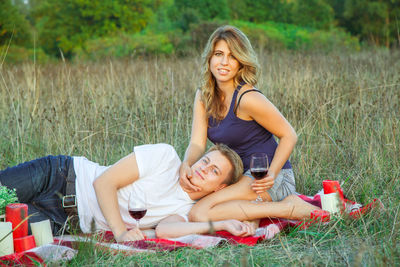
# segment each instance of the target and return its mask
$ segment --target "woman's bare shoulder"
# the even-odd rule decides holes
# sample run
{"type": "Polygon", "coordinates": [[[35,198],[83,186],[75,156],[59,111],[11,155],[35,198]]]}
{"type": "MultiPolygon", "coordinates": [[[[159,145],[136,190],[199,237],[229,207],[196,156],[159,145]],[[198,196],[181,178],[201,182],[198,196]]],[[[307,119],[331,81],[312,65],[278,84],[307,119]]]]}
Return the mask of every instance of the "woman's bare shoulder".
{"type": "Polygon", "coordinates": [[[252,106],[257,103],[257,104],[261,104],[267,100],[265,96],[259,89],[254,86],[249,84],[245,84],[239,91],[237,101],[238,102],[240,97],[241,97],[240,101],[240,105],[245,106],[249,105],[252,106]]]}

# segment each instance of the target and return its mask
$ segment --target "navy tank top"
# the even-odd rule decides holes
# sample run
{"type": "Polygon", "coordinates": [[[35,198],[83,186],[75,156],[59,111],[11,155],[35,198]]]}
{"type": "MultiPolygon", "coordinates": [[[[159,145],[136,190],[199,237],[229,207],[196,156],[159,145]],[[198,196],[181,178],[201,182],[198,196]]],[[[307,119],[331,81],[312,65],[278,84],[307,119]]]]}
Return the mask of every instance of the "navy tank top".
{"type": "MultiPolygon", "coordinates": [[[[244,166],[244,172],[250,168],[250,161],[252,153],[263,152],[268,155],[269,163],[272,161],[275,151],[277,147],[277,143],[272,134],[254,120],[243,120],[236,116],[235,111],[235,105],[237,96],[242,84],[240,84],[234,92],[228,113],[223,120],[218,121],[210,116],[208,120],[208,128],[207,135],[210,141],[214,143],[221,143],[225,144],[235,151],[242,159],[244,166]]],[[[281,169],[290,169],[291,165],[288,160],[281,169]]]]}

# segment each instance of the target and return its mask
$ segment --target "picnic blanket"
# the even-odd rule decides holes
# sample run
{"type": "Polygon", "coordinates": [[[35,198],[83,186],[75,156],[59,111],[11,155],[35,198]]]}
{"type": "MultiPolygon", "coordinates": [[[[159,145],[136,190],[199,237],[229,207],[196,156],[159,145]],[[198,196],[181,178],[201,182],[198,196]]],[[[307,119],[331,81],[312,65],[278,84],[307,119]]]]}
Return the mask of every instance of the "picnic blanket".
{"type": "MultiPolygon", "coordinates": [[[[45,264],[45,262],[71,260],[78,252],[80,246],[85,245],[90,245],[110,253],[122,253],[129,255],[136,253],[153,253],[159,251],[170,251],[185,247],[189,247],[195,249],[199,249],[217,246],[222,243],[237,244],[244,244],[249,246],[253,246],[263,240],[270,240],[286,228],[291,227],[296,227],[300,229],[305,229],[317,223],[328,223],[315,220],[298,221],[275,218],[265,218],[260,221],[259,227],[254,236],[244,237],[238,237],[233,235],[226,231],[218,231],[211,235],[189,235],[177,238],[169,239],[163,239],[155,238],[154,231],[145,231],[146,238],[144,240],[116,243],[111,232],[107,231],[92,235],[72,236],[56,236],[53,243],[34,248],[30,250],[0,257],[0,266],[11,266],[18,265],[31,266],[39,264],[45,264]]],[[[344,212],[351,218],[356,219],[375,208],[383,209],[383,205],[379,199],[375,199],[370,203],[364,206],[356,202],[345,199],[346,208],[344,212]]],[[[321,191],[319,193],[311,197],[303,195],[297,195],[302,199],[316,206],[321,207],[321,191]]]]}

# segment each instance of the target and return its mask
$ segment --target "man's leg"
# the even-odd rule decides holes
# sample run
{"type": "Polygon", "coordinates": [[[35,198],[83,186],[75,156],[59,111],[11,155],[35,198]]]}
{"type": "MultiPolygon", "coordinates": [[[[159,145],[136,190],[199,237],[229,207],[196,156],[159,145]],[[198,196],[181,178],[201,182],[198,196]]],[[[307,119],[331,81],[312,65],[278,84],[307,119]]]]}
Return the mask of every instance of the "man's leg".
{"type": "Polygon", "coordinates": [[[210,220],[215,220],[236,219],[241,221],[259,219],[269,217],[290,219],[297,220],[310,218],[310,215],[313,210],[321,209],[319,207],[309,204],[295,195],[291,195],[279,202],[270,202],[252,203],[251,201],[243,200],[235,200],[222,203],[215,206],[207,213],[210,220]]]}
{"type": "Polygon", "coordinates": [[[28,215],[36,213],[35,215],[29,218],[29,222],[35,222],[47,219],[50,219],[51,225],[54,233],[58,232],[63,226],[67,218],[62,205],[62,196],[65,195],[66,179],[68,172],[73,171],[73,161],[71,157],[63,156],[49,156],[20,164],[14,167],[8,168],[0,172],[0,183],[10,188],[15,188],[16,190],[19,202],[28,204],[28,215]]]}

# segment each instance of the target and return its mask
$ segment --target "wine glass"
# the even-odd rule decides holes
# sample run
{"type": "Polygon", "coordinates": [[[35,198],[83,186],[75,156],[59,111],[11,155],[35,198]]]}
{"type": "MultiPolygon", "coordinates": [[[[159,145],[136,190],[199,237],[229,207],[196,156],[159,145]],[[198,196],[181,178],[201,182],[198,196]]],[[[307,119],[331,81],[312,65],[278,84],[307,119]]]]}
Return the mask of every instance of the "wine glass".
{"type": "Polygon", "coordinates": [[[146,199],[146,195],[144,194],[136,194],[132,192],[131,192],[129,196],[128,207],[128,211],[131,217],[135,219],[137,224],[138,230],[139,228],[139,223],[140,219],[144,217],[147,211],[146,199]]]}
{"type": "MultiPolygon", "coordinates": [[[[268,157],[266,153],[255,153],[251,155],[250,167],[250,171],[253,177],[257,180],[263,179],[267,174],[268,172],[269,164],[268,157]]],[[[263,201],[260,195],[257,195],[257,197],[255,201],[252,202],[254,203],[258,203],[263,201]]]]}

